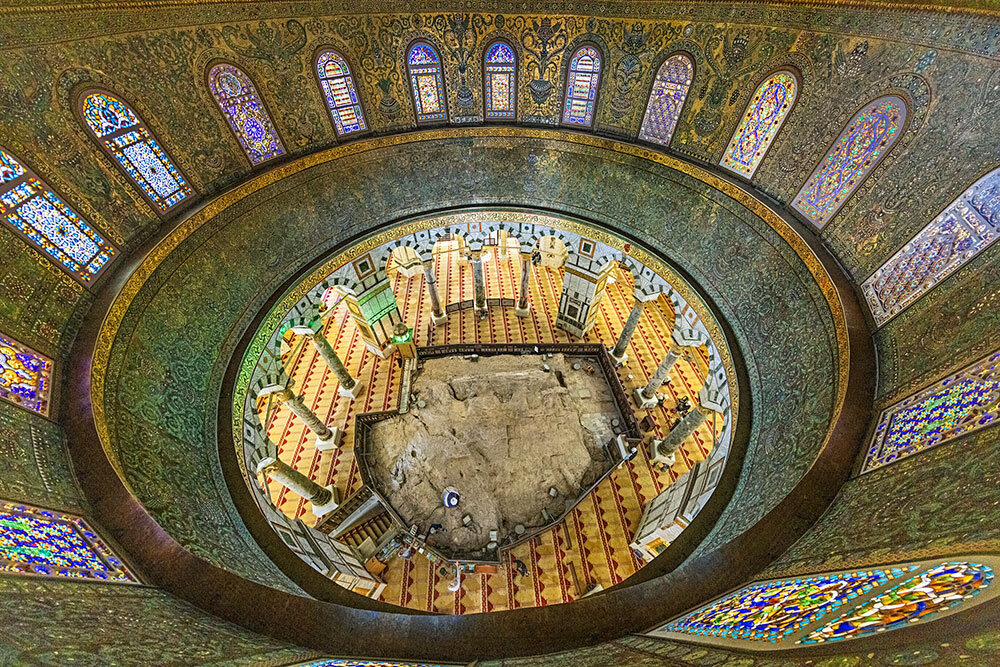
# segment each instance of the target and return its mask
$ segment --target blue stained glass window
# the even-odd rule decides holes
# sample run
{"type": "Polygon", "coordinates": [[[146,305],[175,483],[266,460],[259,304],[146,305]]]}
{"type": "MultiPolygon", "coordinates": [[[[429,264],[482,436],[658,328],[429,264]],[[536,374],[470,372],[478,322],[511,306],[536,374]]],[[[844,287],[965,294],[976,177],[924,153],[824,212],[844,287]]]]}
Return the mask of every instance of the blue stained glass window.
{"type": "Polygon", "coordinates": [[[104,92],[93,92],[84,97],[82,103],[82,115],[88,127],[106,150],[110,153],[139,188],[161,212],[168,210],[192,194],[192,190],[175,165],[138,117],[121,99],[104,92]]]}
{"type": "Polygon", "coordinates": [[[447,121],[446,103],[441,62],[435,49],[427,43],[419,42],[411,47],[407,60],[414,101],[417,124],[430,122],[447,121]]]}
{"type": "Polygon", "coordinates": [[[797,79],[790,71],[780,71],[773,74],[759,86],[750,102],[742,119],[733,136],[720,164],[731,171],[749,177],[753,175],[793,106],[797,93],[797,79]]]}
{"type": "Polygon", "coordinates": [[[669,145],[692,81],[694,68],[690,58],[683,54],[675,54],[664,61],[657,73],[647,106],[640,133],[640,139],[663,145],[669,145]]]}
{"type": "Polygon", "coordinates": [[[48,414],[51,379],[53,365],[51,360],[10,338],[0,333],[0,398],[16,404],[42,415],[48,414]]]}
{"type": "Polygon", "coordinates": [[[899,97],[887,96],[873,101],[856,114],[821,161],[792,202],[792,206],[819,228],[825,226],[850,197],[865,178],[881,161],[899,138],[906,118],[906,105],[899,97]]]}
{"type": "Polygon", "coordinates": [[[341,659],[329,658],[302,664],[296,667],[442,667],[441,665],[428,663],[404,661],[405,662],[379,660],[357,659],[341,659]]]}
{"type": "Polygon", "coordinates": [[[275,128],[253,83],[243,71],[232,65],[224,63],[213,66],[209,73],[209,89],[252,164],[256,165],[284,154],[285,150],[275,128]]]}
{"type": "Polygon", "coordinates": [[[129,583],[139,583],[112,551],[81,517],[0,500],[0,573],[8,574],[85,579],[129,583]]]}
{"type": "Polygon", "coordinates": [[[338,136],[367,130],[364,114],[347,60],[333,51],[325,51],[319,55],[317,62],[317,71],[322,89],[338,136]]]}
{"type": "Polygon", "coordinates": [[[52,257],[64,268],[85,283],[91,282],[117,252],[107,241],[83,220],[44,183],[8,152],[0,149],[0,216],[18,231],[52,257]]]}
{"type": "Polygon", "coordinates": [[[602,62],[600,54],[597,49],[591,46],[583,46],[573,54],[567,74],[563,122],[567,124],[588,127],[592,126],[602,62]]]}
{"type": "Polygon", "coordinates": [[[512,48],[505,42],[496,42],[488,48],[484,61],[485,69],[484,75],[486,119],[515,119],[516,83],[516,57],[512,48]]]}

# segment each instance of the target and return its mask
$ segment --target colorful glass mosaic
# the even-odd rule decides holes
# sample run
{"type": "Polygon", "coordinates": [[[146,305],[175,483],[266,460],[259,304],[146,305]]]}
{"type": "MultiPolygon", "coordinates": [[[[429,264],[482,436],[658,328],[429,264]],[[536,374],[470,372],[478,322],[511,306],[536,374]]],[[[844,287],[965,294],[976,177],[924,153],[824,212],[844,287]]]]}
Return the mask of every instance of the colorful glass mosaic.
{"type": "Polygon", "coordinates": [[[994,242],[1000,234],[1000,169],[996,169],[969,188],[894,255],[863,283],[862,290],[876,323],[881,325],[888,321],[965,264],[994,242]]]}
{"type": "Polygon", "coordinates": [[[256,165],[281,155],[285,153],[282,143],[261,99],[254,84],[243,71],[232,65],[224,63],[214,66],[209,72],[209,89],[252,164],[256,165]]]}
{"type": "Polygon", "coordinates": [[[317,71],[322,89],[338,136],[364,131],[367,127],[356,88],[347,61],[340,55],[332,51],[322,52],[317,61],[317,71]]]}
{"type": "Polygon", "coordinates": [[[440,60],[435,50],[428,43],[416,43],[411,47],[408,57],[408,65],[414,100],[417,123],[435,122],[447,120],[442,69],[440,60]]]}
{"type": "Polygon", "coordinates": [[[601,69],[601,57],[597,49],[591,46],[583,46],[573,54],[567,76],[565,100],[563,118],[564,123],[586,127],[592,126],[601,69]]]}
{"type": "Polygon", "coordinates": [[[753,584],[667,624],[662,631],[755,641],[778,642],[812,622],[839,608],[852,599],[913,570],[914,566],[825,575],[753,584]]]}
{"type": "Polygon", "coordinates": [[[48,415],[52,370],[53,364],[51,360],[10,338],[0,333],[0,398],[21,406],[42,415],[48,415]]]}
{"type": "Polygon", "coordinates": [[[733,136],[720,164],[731,171],[749,177],[753,175],[789,113],[795,101],[798,87],[796,78],[790,71],[780,71],[773,74],[760,85],[748,105],[745,113],[733,136]]]}
{"type": "Polygon", "coordinates": [[[107,93],[95,92],[84,97],[82,105],[82,115],[87,125],[104,147],[115,159],[133,181],[160,211],[166,211],[192,194],[192,190],[174,164],[138,117],[122,100],[107,93]]]}
{"type": "Polygon", "coordinates": [[[989,585],[993,578],[992,569],[985,565],[969,562],[947,562],[917,575],[864,602],[848,612],[809,634],[797,643],[809,644],[852,639],[899,628],[928,619],[934,615],[950,609],[975,596],[989,585]]]}
{"type": "Polygon", "coordinates": [[[485,88],[485,114],[487,119],[515,119],[516,79],[516,61],[513,49],[506,42],[496,42],[486,51],[484,84],[485,88]]]}
{"type": "Polygon", "coordinates": [[[112,551],[80,517],[24,505],[0,501],[0,573],[138,583],[112,551]]]}
{"type": "Polygon", "coordinates": [[[898,97],[888,96],[871,102],[852,119],[800,190],[793,202],[793,207],[818,227],[824,227],[849,198],[866,177],[881,161],[899,138],[906,118],[906,104],[898,97]]]}
{"type": "Polygon", "coordinates": [[[870,444],[862,472],[873,470],[982,428],[996,424],[1000,414],[1000,353],[996,351],[978,362],[901,401],[882,413],[870,444]]]}
{"type": "Polygon", "coordinates": [[[638,138],[665,146],[669,144],[676,126],[693,78],[693,64],[688,56],[681,54],[675,54],[664,61],[657,73],[638,138]]]}
{"type": "Polygon", "coordinates": [[[330,658],[302,664],[296,667],[445,667],[437,664],[409,662],[395,662],[378,660],[356,659],[339,659],[330,658]]]}
{"type": "Polygon", "coordinates": [[[0,216],[28,239],[56,260],[61,266],[86,283],[92,282],[116,252],[115,248],[83,220],[42,181],[35,176],[10,154],[0,149],[0,216]]]}

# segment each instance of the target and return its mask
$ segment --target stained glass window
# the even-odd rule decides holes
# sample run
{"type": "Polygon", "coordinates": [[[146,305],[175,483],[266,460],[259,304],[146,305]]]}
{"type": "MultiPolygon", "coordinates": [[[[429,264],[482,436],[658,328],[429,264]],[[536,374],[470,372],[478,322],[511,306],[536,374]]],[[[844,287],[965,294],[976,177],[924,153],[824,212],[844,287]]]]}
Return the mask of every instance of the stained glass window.
{"type": "Polygon", "coordinates": [[[996,169],[969,188],[863,283],[862,289],[877,325],[883,325],[994,242],[1000,234],[1000,169],[996,169]]]}
{"type": "Polygon", "coordinates": [[[358,659],[340,659],[328,658],[299,665],[298,667],[444,667],[437,664],[410,662],[400,662],[376,660],[358,659]]]}
{"type": "Polygon", "coordinates": [[[870,471],[974,431],[997,423],[1000,411],[1000,352],[994,352],[978,362],[903,400],[882,412],[866,457],[862,472],[870,471]]]}
{"type": "Polygon", "coordinates": [[[911,566],[905,568],[889,568],[809,577],[754,584],[667,624],[662,631],[756,641],[777,642],[830,612],[835,610],[857,596],[915,569],[911,566]]]}
{"type": "Polygon", "coordinates": [[[563,123],[585,127],[592,127],[602,62],[600,54],[597,49],[591,46],[583,46],[574,53],[571,59],[567,75],[566,89],[563,116],[563,123]]]}
{"type": "Polygon", "coordinates": [[[51,360],[4,335],[0,333],[0,398],[16,404],[43,415],[48,415],[52,364],[51,360]]]}
{"type": "Polygon", "coordinates": [[[815,225],[821,228],[830,220],[850,197],[865,178],[881,161],[899,138],[906,116],[906,105],[899,97],[886,96],[872,102],[855,115],[798,193],[792,205],[815,225]]]}
{"type": "Polygon", "coordinates": [[[0,216],[28,239],[54,258],[61,266],[85,283],[93,281],[117,251],[43,182],[9,153],[0,148],[0,216]]]}
{"type": "Polygon", "coordinates": [[[973,597],[989,585],[993,578],[993,570],[988,566],[971,562],[947,562],[913,577],[872,598],[809,634],[798,643],[811,644],[857,638],[902,627],[928,618],[973,597]]]}
{"type": "Polygon", "coordinates": [[[675,54],[664,61],[657,73],[649,99],[638,138],[665,146],[669,144],[676,126],[693,78],[693,64],[689,57],[683,54],[675,54]]]}
{"type": "Polygon", "coordinates": [[[211,68],[208,77],[210,90],[225,117],[251,162],[255,165],[284,154],[285,151],[276,130],[252,81],[241,69],[223,62],[211,68]]]}
{"type": "Polygon", "coordinates": [[[0,573],[138,583],[112,551],[82,518],[25,505],[0,501],[0,573]]]}
{"type": "Polygon", "coordinates": [[[355,132],[365,131],[367,128],[359,97],[346,59],[332,51],[323,51],[317,61],[317,71],[323,92],[338,135],[341,136],[355,132]]]}
{"type": "Polygon", "coordinates": [[[419,42],[411,47],[408,56],[408,66],[414,100],[417,124],[447,120],[446,102],[441,62],[435,49],[429,43],[419,42]]]}
{"type": "Polygon", "coordinates": [[[88,127],[103,146],[114,158],[150,201],[163,213],[193,193],[192,190],[178,169],[140,119],[121,99],[104,92],[93,92],[82,98],[82,115],[88,127]]]}
{"type": "Polygon", "coordinates": [[[487,119],[515,119],[516,84],[516,58],[513,50],[510,45],[501,41],[493,44],[488,48],[484,59],[485,115],[487,119]]]}
{"type": "Polygon", "coordinates": [[[759,86],[747,107],[746,111],[729,144],[720,164],[731,171],[748,177],[752,176],[786,118],[796,99],[798,87],[796,77],[789,71],[780,71],[771,75],[759,86]]]}

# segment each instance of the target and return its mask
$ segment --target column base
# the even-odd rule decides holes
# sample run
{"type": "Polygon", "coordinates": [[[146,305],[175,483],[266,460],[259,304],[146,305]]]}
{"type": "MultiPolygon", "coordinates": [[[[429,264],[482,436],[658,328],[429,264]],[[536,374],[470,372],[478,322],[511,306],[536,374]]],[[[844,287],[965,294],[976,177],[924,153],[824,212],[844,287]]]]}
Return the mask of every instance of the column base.
{"type": "Polygon", "coordinates": [[[436,315],[432,312],[431,315],[433,324],[436,326],[441,326],[447,323],[448,319],[448,316],[446,312],[443,312],[440,316],[436,315]]]}
{"type": "Polygon", "coordinates": [[[628,358],[627,352],[625,352],[619,357],[614,354],[613,349],[609,349],[608,351],[611,359],[619,366],[624,365],[628,358]]]}
{"type": "Polygon", "coordinates": [[[358,398],[363,388],[363,383],[360,381],[356,381],[354,387],[349,390],[342,385],[339,386],[338,391],[339,395],[343,397],[348,397],[354,399],[358,398]]]}
{"type": "Polygon", "coordinates": [[[343,436],[343,431],[337,427],[331,427],[331,435],[326,439],[322,439],[317,436],[315,446],[318,451],[326,451],[339,448],[339,446],[343,436]]]}
{"type": "Polygon", "coordinates": [[[530,317],[531,309],[530,304],[523,309],[516,305],[514,311],[517,317],[521,318],[525,318],[530,317]]]}
{"type": "Polygon", "coordinates": [[[324,504],[311,503],[311,507],[313,514],[317,517],[321,517],[331,512],[339,507],[340,501],[340,497],[339,490],[330,485],[323,488],[331,491],[331,500],[324,504]]]}
{"type": "Polygon", "coordinates": [[[642,394],[644,387],[637,387],[633,393],[634,400],[637,406],[643,409],[649,409],[657,406],[658,402],[657,397],[647,398],[642,394]]]}
{"type": "Polygon", "coordinates": [[[655,438],[650,441],[650,464],[661,464],[666,468],[672,467],[676,461],[676,456],[675,452],[665,455],[660,455],[658,452],[658,447],[663,441],[655,438]]]}

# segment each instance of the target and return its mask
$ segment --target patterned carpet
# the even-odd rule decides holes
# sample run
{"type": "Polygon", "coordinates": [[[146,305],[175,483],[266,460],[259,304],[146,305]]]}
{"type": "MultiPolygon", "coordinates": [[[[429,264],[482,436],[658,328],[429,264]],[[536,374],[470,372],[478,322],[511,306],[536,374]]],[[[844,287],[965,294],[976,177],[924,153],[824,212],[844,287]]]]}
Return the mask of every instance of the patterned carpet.
{"type": "MultiPolygon", "coordinates": [[[[382,601],[427,611],[460,614],[538,606],[572,601],[596,584],[607,587],[623,580],[643,565],[627,547],[646,503],[711,451],[713,425],[710,419],[680,450],[673,468],[665,472],[651,468],[645,448],[638,457],[613,473],[572,511],[566,521],[516,548],[497,574],[464,575],[458,592],[447,591],[453,574],[416,553],[409,561],[394,556],[382,576],[387,583],[382,601]],[[520,576],[510,562],[515,558],[527,565],[527,574],[520,576]]],[[[272,411],[266,427],[283,460],[324,485],[333,483],[345,498],[362,485],[353,451],[353,417],[356,413],[396,408],[401,374],[394,359],[383,360],[366,349],[342,304],[327,321],[326,334],[351,373],[365,383],[363,394],[353,402],[338,395],[336,381],[311,346],[294,341],[285,361],[295,387],[317,415],[346,430],[341,449],[321,453],[314,449],[314,438],[284,406],[272,411]]],[[[488,318],[478,321],[472,309],[451,313],[445,326],[432,328],[423,275],[409,279],[392,270],[393,287],[404,322],[414,327],[417,345],[469,342],[572,342],[573,336],[554,327],[562,279],[561,269],[536,268],[530,288],[531,318],[517,318],[512,309],[490,309],[488,318]]],[[[626,365],[618,371],[626,390],[646,383],[669,347],[674,311],[663,296],[646,308],[631,342],[626,365]]],[[[673,396],[664,408],[650,410],[659,438],[667,433],[671,406],[685,394],[695,400],[707,369],[707,355],[704,347],[690,350],[678,361],[662,391],[673,396]]],[[[632,307],[632,275],[616,270],[614,283],[608,285],[596,324],[584,340],[612,346],[632,307]]],[[[473,299],[472,265],[459,259],[454,245],[440,243],[435,253],[434,270],[444,304],[473,299]]],[[[504,258],[494,249],[484,266],[488,298],[517,298],[521,258],[514,244],[504,258]]],[[[306,502],[278,485],[271,485],[276,506],[289,516],[301,516],[308,524],[316,521],[306,502]]]]}

